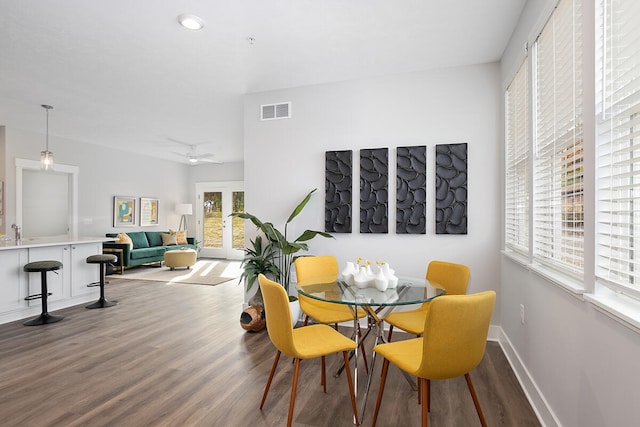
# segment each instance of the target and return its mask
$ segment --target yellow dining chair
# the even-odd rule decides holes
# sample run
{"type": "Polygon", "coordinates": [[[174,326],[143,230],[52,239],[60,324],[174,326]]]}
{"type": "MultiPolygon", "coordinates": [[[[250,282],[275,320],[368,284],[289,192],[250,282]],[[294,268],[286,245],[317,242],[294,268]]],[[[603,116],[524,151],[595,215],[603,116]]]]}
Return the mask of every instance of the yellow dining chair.
{"type": "MultiPolygon", "coordinates": [[[[298,284],[302,285],[336,281],[338,274],[338,263],[336,257],[332,256],[306,256],[295,259],[296,276],[298,284]]],[[[335,329],[338,330],[338,323],[353,321],[354,315],[351,308],[347,305],[326,302],[307,297],[299,293],[298,296],[301,310],[305,314],[304,325],[307,325],[309,317],[314,318],[317,322],[328,325],[333,324],[335,329]]],[[[368,365],[363,343],[361,343],[362,352],[365,369],[368,373],[368,365]]],[[[366,317],[365,311],[361,308],[357,308],[357,313],[358,319],[366,317]]],[[[361,336],[360,328],[358,323],[356,332],[361,336]]]]}
{"type": "Polygon", "coordinates": [[[436,298],[432,301],[425,320],[423,337],[377,345],[373,350],[383,357],[382,376],[372,425],[375,427],[381,403],[390,362],[411,375],[418,377],[421,397],[422,426],[427,427],[430,395],[430,380],[439,380],[453,378],[464,375],[482,426],[487,426],[469,374],[481,361],[485,352],[487,336],[496,297],[495,291],[486,291],[479,294],[443,296],[436,298]]]}
{"type": "MultiPolygon", "coordinates": [[[[470,272],[469,268],[464,265],[440,261],[430,261],[426,275],[426,279],[437,283],[443,287],[446,295],[462,295],[466,294],[470,272]]],[[[413,335],[419,336],[423,334],[424,330],[424,322],[431,302],[424,302],[420,308],[414,310],[393,312],[386,316],[383,320],[389,324],[389,329],[387,341],[390,342],[394,326],[413,335]]]]}
{"type": "Polygon", "coordinates": [[[326,394],[326,379],[325,356],[333,353],[342,352],[343,356],[352,407],[356,423],[359,423],[348,353],[356,348],[355,342],[326,325],[321,324],[302,327],[294,329],[287,294],[282,286],[260,274],[258,278],[263,298],[268,335],[277,350],[270,374],[266,385],[260,406],[262,411],[281,353],[294,359],[295,366],[288,415],[287,426],[291,426],[293,414],[301,360],[321,357],[322,364],[321,383],[326,394]]]}

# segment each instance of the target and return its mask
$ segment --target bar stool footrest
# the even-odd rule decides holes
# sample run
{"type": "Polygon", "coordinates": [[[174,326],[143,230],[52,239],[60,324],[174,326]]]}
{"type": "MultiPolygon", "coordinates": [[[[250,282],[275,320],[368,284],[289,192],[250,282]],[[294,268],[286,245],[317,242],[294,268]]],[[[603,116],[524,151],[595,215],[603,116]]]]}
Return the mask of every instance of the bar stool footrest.
{"type": "MultiPolygon", "coordinates": [[[[28,301],[38,299],[42,299],[43,295],[41,294],[35,294],[28,296],[24,298],[24,299],[28,301]]],[[[47,293],[47,296],[51,296],[53,294],[51,293],[47,293]]]]}

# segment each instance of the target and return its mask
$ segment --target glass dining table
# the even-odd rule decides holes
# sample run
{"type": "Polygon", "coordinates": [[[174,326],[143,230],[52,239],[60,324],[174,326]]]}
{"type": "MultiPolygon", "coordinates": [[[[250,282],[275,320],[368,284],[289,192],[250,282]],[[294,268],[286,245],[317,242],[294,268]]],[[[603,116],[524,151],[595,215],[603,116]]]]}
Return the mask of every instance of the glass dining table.
{"type": "MultiPolygon", "coordinates": [[[[326,302],[346,305],[350,307],[354,315],[354,332],[352,337],[356,343],[356,348],[354,352],[354,373],[353,378],[356,401],[358,401],[358,358],[360,350],[360,342],[365,340],[373,331],[375,337],[374,346],[385,341],[383,335],[382,317],[378,315],[385,309],[391,310],[396,307],[404,305],[422,304],[444,294],[445,290],[437,283],[425,279],[400,277],[395,288],[380,291],[374,287],[368,287],[362,288],[349,284],[341,278],[334,280],[316,280],[297,283],[296,288],[299,293],[313,299],[326,302]],[[362,338],[357,332],[358,321],[357,308],[361,308],[367,313],[367,328],[362,338]]],[[[373,352],[365,389],[362,398],[359,416],[360,422],[364,413],[375,362],[376,353],[373,352]]],[[[407,378],[414,388],[413,380],[407,378]]],[[[335,374],[339,375],[342,369],[335,374]]]]}

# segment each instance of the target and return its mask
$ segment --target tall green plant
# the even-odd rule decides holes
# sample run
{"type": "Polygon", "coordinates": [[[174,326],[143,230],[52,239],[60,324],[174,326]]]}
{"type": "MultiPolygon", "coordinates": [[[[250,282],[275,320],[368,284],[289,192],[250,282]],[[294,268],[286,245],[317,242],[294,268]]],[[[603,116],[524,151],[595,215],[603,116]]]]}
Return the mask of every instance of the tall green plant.
{"type": "Polygon", "coordinates": [[[245,248],[244,251],[246,255],[242,262],[243,271],[239,279],[240,282],[245,281],[246,289],[247,293],[252,288],[259,275],[263,274],[272,278],[277,278],[281,275],[277,266],[274,262],[276,258],[276,254],[270,243],[263,244],[262,236],[256,236],[255,240],[251,240],[251,247],[245,248]]]}
{"type": "Polygon", "coordinates": [[[284,225],[284,231],[282,232],[275,227],[272,222],[263,222],[255,216],[247,212],[241,213],[234,213],[230,215],[250,220],[265,236],[271,245],[277,253],[275,259],[279,274],[277,279],[289,294],[290,279],[292,266],[297,256],[295,254],[300,251],[308,251],[308,245],[306,242],[318,236],[329,238],[333,238],[333,236],[324,232],[312,230],[306,230],[294,240],[290,241],[287,232],[288,225],[295,217],[299,215],[308,203],[312,195],[317,189],[317,188],[309,192],[293,211],[289,216],[284,225]]]}

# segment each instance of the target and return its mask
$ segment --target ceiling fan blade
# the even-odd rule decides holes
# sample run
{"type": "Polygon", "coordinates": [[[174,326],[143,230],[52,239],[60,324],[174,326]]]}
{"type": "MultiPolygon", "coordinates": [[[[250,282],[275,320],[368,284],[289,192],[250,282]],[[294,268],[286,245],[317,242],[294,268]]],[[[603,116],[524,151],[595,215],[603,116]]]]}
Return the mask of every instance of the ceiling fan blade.
{"type": "Polygon", "coordinates": [[[210,153],[206,153],[206,154],[195,155],[191,155],[190,157],[200,159],[202,159],[213,156],[214,155],[210,153]]]}

